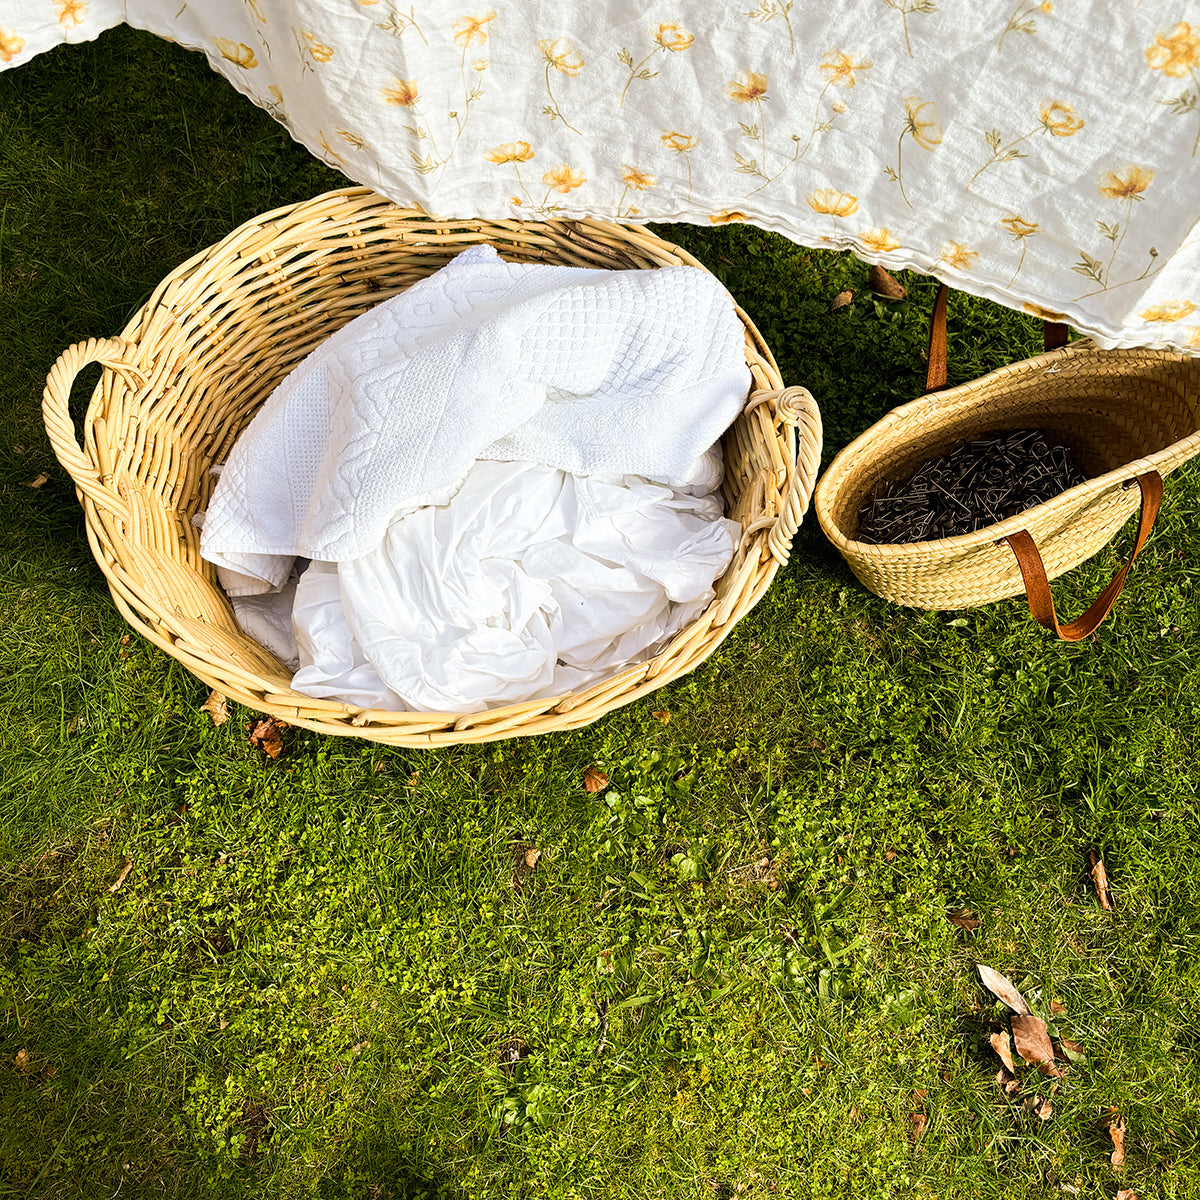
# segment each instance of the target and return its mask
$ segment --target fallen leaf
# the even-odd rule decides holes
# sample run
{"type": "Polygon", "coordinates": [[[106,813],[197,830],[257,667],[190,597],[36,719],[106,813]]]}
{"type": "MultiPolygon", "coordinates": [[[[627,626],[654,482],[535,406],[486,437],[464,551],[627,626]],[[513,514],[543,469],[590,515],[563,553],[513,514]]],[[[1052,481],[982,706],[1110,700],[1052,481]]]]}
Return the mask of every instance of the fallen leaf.
{"type": "Polygon", "coordinates": [[[1061,1073],[1054,1064],[1054,1052],[1044,1021],[1030,1013],[1013,1017],[1012,1025],[1013,1039],[1018,1053],[1026,1061],[1036,1066],[1043,1074],[1057,1078],[1061,1073]]]}
{"type": "Polygon", "coordinates": [[[14,453],[18,455],[22,455],[25,453],[27,448],[24,444],[18,443],[13,446],[14,453]]]}
{"type": "Polygon", "coordinates": [[[670,724],[671,716],[669,711],[663,710],[653,711],[652,714],[653,718],[664,725],[670,724]]]}
{"type": "Polygon", "coordinates": [[[1066,1006],[1056,999],[1052,999],[1051,1002],[1050,1007],[1052,1015],[1063,1015],[1067,1011],[1066,1006]]]}
{"type": "Polygon", "coordinates": [[[585,789],[589,794],[602,790],[607,787],[609,781],[607,775],[594,765],[589,767],[585,770],[583,781],[585,789]]]}
{"type": "Polygon", "coordinates": [[[1069,1184],[1060,1184],[1060,1190],[1064,1193],[1071,1195],[1078,1195],[1081,1189],[1077,1186],[1069,1184]]]}
{"type": "Polygon", "coordinates": [[[830,305],[830,311],[835,311],[852,303],[854,294],[852,290],[844,290],[836,295],[830,305]]]}
{"type": "Polygon", "coordinates": [[[1090,850],[1088,856],[1088,860],[1091,876],[1094,883],[1098,899],[1102,909],[1110,911],[1114,908],[1105,867],[1102,859],[1096,850],[1090,850]]]}
{"type": "Polygon", "coordinates": [[[33,480],[28,482],[26,486],[32,489],[39,489],[47,482],[49,477],[44,473],[39,473],[33,480]]]}
{"type": "Polygon", "coordinates": [[[911,1136],[914,1143],[919,1141],[925,1130],[928,1120],[927,1114],[920,1112],[914,1112],[909,1114],[909,1118],[911,1126],[911,1136]]]}
{"type": "Polygon", "coordinates": [[[1058,1038],[1059,1045],[1063,1050],[1067,1059],[1071,1062],[1078,1064],[1086,1061],[1086,1054],[1083,1048],[1077,1043],[1071,1040],[1063,1038],[1058,1038]]]}
{"type": "Polygon", "coordinates": [[[253,719],[247,726],[250,743],[259,748],[273,759],[277,759],[283,748],[282,733],[283,726],[275,717],[266,716],[253,719]]]}
{"type": "Polygon", "coordinates": [[[524,855],[524,862],[526,867],[530,869],[535,868],[541,856],[541,850],[532,847],[525,850],[524,855]]]}
{"type": "Polygon", "coordinates": [[[1012,1056],[1011,1040],[1007,1031],[1001,1031],[990,1034],[990,1044],[1003,1063],[1008,1072],[1016,1076],[1016,1066],[1012,1056]]]}
{"type": "Polygon", "coordinates": [[[868,274],[868,283],[874,294],[885,300],[895,302],[906,298],[906,289],[889,273],[878,265],[872,265],[868,274]]]}
{"type": "Polygon", "coordinates": [[[996,1081],[1006,1094],[1011,1096],[1020,1090],[1020,1085],[1014,1074],[1003,1067],[997,1072],[996,1081]]]}
{"type": "Polygon", "coordinates": [[[115,893],[122,887],[131,872],[134,860],[132,856],[127,856],[115,882],[108,889],[110,893],[115,893]]]}
{"type": "Polygon", "coordinates": [[[1125,1128],[1124,1118],[1115,1109],[1111,1109],[1108,1124],[1108,1131],[1114,1148],[1110,1157],[1111,1164],[1114,1169],[1120,1169],[1125,1161],[1125,1146],[1124,1142],[1125,1128]]]}
{"type": "Polygon", "coordinates": [[[1138,1199],[1134,1192],[1130,1189],[1121,1189],[1115,1195],[1114,1200],[1138,1200],[1138,1199]]]}
{"type": "Polygon", "coordinates": [[[1037,1095],[1026,1101],[1024,1106],[1026,1110],[1043,1121],[1048,1121],[1053,1114],[1052,1102],[1047,1098],[1037,1095]]]}
{"type": "Polygon", "coordinates": [[[894,861],[897,856],[897,851],[888,847],[884,853],[885,861],[890,862],[894,861]]]}
{"type": "Polygon", "coordinates": [[[22,1048],[17,1053],[14,1060],[14,1064],[17,1070],[23,1074],[27,1074],[32,1068],[30,1056],[27,1049],[22,1048]]]}
{"type": "Polygon", "coordinates": [[[946,918],[954,925],[967,931],[972,931],[978,928],[981,922],[977,917],[967,910],[963,909],[949,909],[946,918]]]}
{"type": "Polygon", "coordinates": [[[1029,1015],[1031,1011],[1020,993],[1006,977],[993,969],[982,964],[976,964],[978,973],[985,987],[1017,1014],[1029,1015]]]}
{"type": "Polygon", "coordinates": [[[217,691],[213,690],[204,704],[200,706],[200,710],[208,712],[214,725],[219,726],[227,721],[228,715],[225,697],[217,691]]]}

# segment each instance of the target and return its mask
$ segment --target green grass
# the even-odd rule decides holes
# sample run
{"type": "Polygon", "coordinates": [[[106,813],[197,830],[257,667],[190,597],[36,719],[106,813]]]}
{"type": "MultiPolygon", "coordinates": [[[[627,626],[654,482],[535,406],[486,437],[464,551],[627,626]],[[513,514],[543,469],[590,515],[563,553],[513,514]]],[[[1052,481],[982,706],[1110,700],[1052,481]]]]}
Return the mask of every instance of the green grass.
{"type": "MultiPolygon", "coordinates": [[[[79,504],[40,427],[39,391],[53,357],[74,340],[116,332],[164,274],[253,214],[342,184],[189,53],[124,29],[0,75],[0,1071],[0,1197],[576,1197],[1111,1197],[1124,1186],[1143,1199],[1200,1196],[1200,874],[1197,802],[1200,678],[1194,663],[1200,489],[1194,469],[1172,477],[1161,523],[1100,638],[1073,647],[1047,640],[1016,600],[962,613],[928,614],[890,606],[862,591],[810,519],[767,597],[706,664],[678,683],[577,733],[446,751],[395,750],[292,731],[277,762],[247,744],[244,710],[218,728],[199,709],[208,689],[122,625],[87,547],[79,504]],[[988,1036],[1003,1014],[975,980],[976,961],[1006,972],[1088,1057],[1061,1080],[1044,1124],[1001,1097],[988,1036]],[[1087,881],[1086,853],[1104,853],[1118,908],[1102,912],[1087,881]],[[1128,1162],[1115,1173],[1104,1119],[1113,1106],[1127,1119],[1128,1162]],[[589,796],[581,779],[596,763],[611,786],[589,796]],[[958,907],[980,918],[973,932],[946,919],[958,907]],[[910,1113],[929,1117],[916,1144],[910,1113]]],[[[769,339],[787,381],[806,384],[822,404],[829,455],[895,404],[919,394],[931,280],[905,277],[913,301],[891,308],[871,303],[864,265],[747,228],[663,228],[717,271],[769,339]],[[830,298],[849,287],[855,303],[831,313],[830,298]]],[[[959,294],[951,302],[952,382],[1037,350],[1032,320],[959,294]]],[[[1062,609],[1076,611],[1104,584],[1131,533],[1054,586],[1062,609]]]]}

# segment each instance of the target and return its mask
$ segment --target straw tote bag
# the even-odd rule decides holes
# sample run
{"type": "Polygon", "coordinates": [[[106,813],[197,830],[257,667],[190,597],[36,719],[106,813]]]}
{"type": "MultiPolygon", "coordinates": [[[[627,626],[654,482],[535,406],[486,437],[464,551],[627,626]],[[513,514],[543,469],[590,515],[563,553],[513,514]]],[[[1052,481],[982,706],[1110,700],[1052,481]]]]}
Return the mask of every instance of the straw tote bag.
{"type": "Polygon", "coordinates": [[[1200,358],[1156,349],[1101,350],[1087,340],[1065,344],[1066,327],[1046,325],[1046,353],[997,370],[976,380],[946,390],[946,287],[941,285],[931,323],[927,394],[890,412],[838,454],[818,482],[814,505],[821,527],[868,590],[902,605],[941,610],[978,606],[1025,592],[1033,618],[1066,641],[1089,636],[1112,610],[1136,556],[1149,536],[1163,496],[1163,478],[1200,451],[1200,358]],[[1035,427],[1067,444],[1087,481],[1015,516],[970,534],[930,541],[876,545],[856,540],[859,510],[881,483],[906,480],[922,462],[944,454],[962,439],[1035,427]],[[1138,530],[1130,557],[1083,616],[1064,625],[1057,618],[1048,582],[1097,553],[1140,507],[1138,530]]]}

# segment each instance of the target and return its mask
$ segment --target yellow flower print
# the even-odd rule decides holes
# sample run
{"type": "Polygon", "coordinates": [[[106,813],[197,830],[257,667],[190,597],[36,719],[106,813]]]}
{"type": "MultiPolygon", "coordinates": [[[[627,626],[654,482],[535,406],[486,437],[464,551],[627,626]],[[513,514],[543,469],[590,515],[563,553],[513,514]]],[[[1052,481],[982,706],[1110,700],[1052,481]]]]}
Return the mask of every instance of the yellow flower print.
{"type": "Polygon", "coordinates": [[[1139,314],[1142,320],[1149,322],[1157,322],[1168,323],[1180,321],[1196,311],[1196,306],[1193,302],[1176,300],[1148,308],[1139,314]]]}
{"type": "Polygon", "coordinates": [[[1039,109],[1039,123],[1036,127],[1006,143],[999,129],[993,129],[984,134],[984,139],[992,151],[991,156],[974,174],[965,186],[967,191],[980,175],[994,165],[1009,162],[1027,156],[1026,150],[1017,148],[1024,142],[1038,133],[1059,137],[1073,137],[1084,125],[1083,120],[1077,117],[1073,106],[1057,100],[1046,100],[1039,109]]]}
{"type": "Polygon", "coordinates": [[[979,256],[977,252],[964,245],[954,242],[949,242],[943,245],[939,260],[954,269],[965,269],[971,266],[979,256]]]}
{"type": "Polygon", "coordinates": [[[858,208],[858,197],[830,188],[824,188],[808,194],[806,198],[808,204],[817,213],[843,217],[853,214],[858,208]]]}
{"type": "Polygon", "coordinates": [[[336,133],[356,149],[361,149],[365,148],[367,144],[364,139],[350,131],[345,129],[339,129],[336,133]]]}
{"type": "Polygon", "coordinates": [[[927,150],[931,150],[942,142],[943,132],[940,126],[937,107],[932,101],[925,101],[918,97],[908,97],[905,101],[905,132],[909,134],[918,145],[927,150]]]}
{"type": "Polygon", "coordinates": [[[910,58],[914,57],[908,30],[907,17],[913,13],[929,14],[937,11],[937,7],[933,0],[883,0],[886,6],[898,11],[901,15],[907,51],[910,58]]]}
{"type": "Polygon", "coordinates": [[[1189,336],[1186,345],[1189,347],[1200,349],[1200,326],[1190,326],[1188,332],[1189,336]]]}
{"type": "Polygon", "coordinates": [[[545,173],[542,177],[542,182],[546,184],[549,190],[565,194],[585,183],[586,179],[581,173],[574,170],[567,164],[563,164],[545,173]]]}
{"type": "Polygon", "coordinates": [[[1043,0],[1043,2],[1040,6],[1042,13],[1048,14],[1052,11],[1053,7],[1051,0],[1043,0]]]}
{"type": "Polygon", "coordinates": [[[672,52],[677,52],[685,50],[693,44],[694,37],[678,24],[674,23],[661,23],[653,37],[654,41],[665,50],[672,52]]]}
{"type": "MultiPolygon", "coordinates": [[[[512,163],[517,183],[524,195],[525,202],[533,204],[517,164],[530,161],[536,155],[528,141],[517,141],[498,145],[489,151],[484,152],[483,156],[486,160],[499,165],[512,163]]],[[[512,203],[522,204],[521,197],[514,197],[512,203]]]]}
{"type": "Polygon", "coordinates": [[[1035,0],[1020,0],[1010,16],[997,44],[997,50],[1002,49],[1004,41],[1008,34],[1014,32],[1034,35],[1037,31],[1036,13],[1040,12],[1047,15],[1052,12],[1053,6],[1050,0],[1044,0],[1040,4],[1035,0]]]}
{"type": "Polygon", "coordinates": [[[694,38],[686,29],[674,22],[660,23],[657,30],[650,33],[656,47],[639,62],[635,64],[633,55],[624,47],[617,56],[619,61],[627,68],[629,74],[620,94],[619,108],[623,108],[624,100],[630,85],[636,79],[646,80],[656,77],[658,72],[647,69],[647,65],[656,53],[662,52],[666,53],[686,51],[693,43],[694,38]]]}
{"type": "Polygon", "coordinates": [[[845,102],[838,100],[831,103],[831,109],[834,113],[843,114],[848,111],[848,106],[845,102]]]}
{"type": "Polygon", "coordinates": [[[537,45],[543,55],[545,66],[545,83],[550,103],[543,107],[543,113],[550,117],[551,121],[561,120],[566,127],[576,133],[581,134],[580,130],[570,124],[561,111],[559,104],[553,94],[550,73],[552,69],[570,77],[577,76],[585,64],[583,57],[579,54],[570,39],[564,37],[539,40],[537,45]]]}
{"type": "Polygon", "coordinates": [[[319,130],[318,135],[319,142],[325,155],[335,160],[340,164],[345,165],[345,161],[340,154],[335,151],[329,143],[323,131],[319,130]]]}
{"type": "Polygon", "coordinates": [[[13,58],[21,52],[25,45],[25,40],[12,30],[0,29],[0,58],[6,63],[12,62],[13,58]]]}
{"type": "Polygon", "coordinates": [[[708,218],[711,224],[716,225],[737,222],[747,222],[750,218],[743,212],[735,210],[727,210],[718,213],[710,214],[708,218]]]}
{"type": "Polygon", "coordinates": [[[252,49],[247,45],[223,38],[214,38],[214,43],[222,57],[244,69],[251,69],[257,67],[258,63],[252,49]]]}
{"type": "Polygon", "coordinates": [[[489,67],[489,60],[485,58],[479,58],[473,64],[473,70],[478,73],[484,72],[489,67]]]}
{"type": "Polygon", "coordinates": [[[1022,245],[1017,266],[1007,286],[1012,285],[1023,266],[1027,251],[1027,239],[1040,231],[1039,223],[1027,220],[1019,215],[1010,213],[1000,221],[1001,226],[1016,240],[1022,245]]]}
{"type": "Polygon", "coordinates": [[[695,148],[699,143],[695,137],[675,131],[670,131],[662,133],[661,140],[665,146],[674,151],[681,153],[685,153],[695,148]]]}
{"type": "Polygon", "coordinates": [[[1098,183],[1098,189],[1101,195],[1113,199],[1124,200],[1139,199],[1153,180],[1155,172],[1151,169],[1129,164],[1123,168],[1120,175],[1114,172],[1107,172],[1102,175],[1098,183]]]}
{"type": "Polygon", "coordinates": [[[483,154],[485,159],[496,164],[503,164],[511,162],[527,162],[536,155],[528,142],[521,141],[502,144],[483,154]]]}
{"type": "MultiPolygon", "coordinates": [[[[1200,79],[1197,75],[1197,69],[1200,65],[1200,30],[1194,32],[1188,22],[1179,22],[1168,31],[1157,35],[1155,44],[1144,52],[1150,69],[1161,71],[1168,77],[1179,78],[1190,75],[1194,83],[1200,88],[1200,79]]],[[[1177,98],[1159,102],[1168,105],[1177,116],[1198,111],[1196,93],[1186,88],[1177,98]]],[[[1200,144],[1200,127],[1191,151],[1194,157],[1200,144]]]]}
{"type": "Polygon", "coordinates": [[[745,70],[738,72],[725,88],[725,92],[728,97],[740,103],[757,103],[765,96],[768,85],[768,79],[766,75],[745,70]]]}
{"type": "Polygon", "coordinates": [[[1074,107],[1059,101],[1044,103],[1040,110],[1040,121],[1047,132],[1058,137],[1072,136],[1083,128],[1084,122],[1076,117],[1074,107]]]}
{"type": "Polygon", "coordinates": [[[266,18],[257,0],[247,0],[247,3],[253,14],[258,21],[265,23],[266,18]]]}
{"type": "Polygon", "coordinates": [[[413,107],[418,101],[418,88],[415,80],[403,80],[393,75],[393,86],[381,89],[380,93],[387,104],[402,107],[413,107]]]}
{"type": "Polygon", "coordinates": [[[87,0],[54,0],[60,11],[57,19],[59,24],[65,27],[78,27],[87,16],[88,6],[87,0]]]}
{"type": "Polygon", "coordinates": [[[577,76],[585,64],[583,59],[576,50],[570,39],[565,38],[539,40],[537,44],[545,59],[547,65],[569,76],[577,76]]]}
{"type": "Polygon", "coordinates": [[[1161,71],[1171,78],[1183,78],[1200,64],[1200,31],[1193,33],[1189,22],[1179,22],[1165,33],[1159,33],[1154,44],[1145,51],[1146,60],[1151,69],[1161,71]]]}
{"type": "Polygon", "coordinates": [[[319,42],[311,32],[301,30],[302,36],[309,44],[309,53],[314,60],[321,63],[328,63],[332,58],[334,53],[332,48],[319,42]]]}
{"type": "Polygon", "coordinates": [[[911,137],[918,146],[930,152],[941,143],[943,136],[936,104],[915,95],[905,98],[905,115],[898,141],[897,164],[895,168],[885,166],[885,173],[889,179],[899,184],[902,197],[908,206],[912,207],[905,190],[902,172],[902,155],[905,136],[911,137]]]}
{"type": "Polygon", "coordinates": [[[856,86],[855,71],[869,69],[873,64],[871,59],[857,64],[846,54],[838,50],[831,50],[820,64],[820,69],[826,76],[830,84],[838,87],[849,88],[856,86]]]}
{"type": "Polygon", "coordinates": [[[871,251],[882,254],[891,253],[901,248],[901,244],[886,227],[876,227],[858,234],[858,240],[862,246],[871,251]]]}
{"type": "Polygon", "coordinates": [[[626,186],[638,190],[644,190],[651,187],[657,186],[657,180],[655,176],[623,164],[622,169],[622,177],[626,186]]]}
{"type": "Polygon", "coordinates": [[[1066,314],[1040,306],[1031,302],[1027,302],[1022,305],[1025,312],[1042,320],[1057,323],[1065,323],[1068,319],[1066,314]]]}
{"type": "Polygon", "coordinates": [[[488,33],[484,26],[489,22],[495,19],[497,15],[495,11],[489,9],[484,15],[471,17],[465,16],[456,21],[453,27],[453,39],[456,44],[465,48],[477,43],[482,44],[487,41],[488,33]]]}

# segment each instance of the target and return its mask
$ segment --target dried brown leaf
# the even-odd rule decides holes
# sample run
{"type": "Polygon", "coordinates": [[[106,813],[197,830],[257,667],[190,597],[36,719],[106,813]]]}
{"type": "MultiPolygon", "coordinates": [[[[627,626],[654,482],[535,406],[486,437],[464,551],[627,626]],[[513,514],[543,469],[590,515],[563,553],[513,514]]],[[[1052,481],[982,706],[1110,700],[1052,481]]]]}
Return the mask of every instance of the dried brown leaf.
{"type": "Polygon", "coordinates": [[[266,716],[253,719],[247,726],[250,743],[263,751],[273,759],[277,759],[283,748],[282,731],[284,727],[274,716],[266,716]]]}
{"type": "Polygon", "coordinates": [[[927,1125],[928,1117],[924,1112],[914,1112],[909,1114],[911,1139],[915,1143],[919,1141],[923,1134],[927,1125]]]}
{"type": "Polygon", "coordinates": [[[996,1081],[1007,1095],[1013,1095],[1020,1090],[1020,1085],[1014,1074],[1007,1069],[1003,1067],[997,1072],[996,1081]]]}
{"type": "Polygon", "coordinates": [[[1120,1169],[1125,1163],[1125,1120],[1115,1109],[1111,1109],[1108,1124],[1108,1131],[1114,1147],[1110,1158],[1111,1164],[1114,1169],[1120,1169]]]}
{"type": "Polygon", "coordinates": [[[200,711],[208,712],[214,725],[219,726],[228,720],[228,713],[225,696],[213,689],[204,704],[200,706],[200,711]]]}
{"type": "Polygon", "coordinates": [[[671,716],[669,711],[663,710],[659,710],[652,712],[653,718],[664,725],[670,724],[671,716]]]}
{"type": "Polygon", "coordinates": [[[852,304],[854,293],[850,290],[844,290],[836,295],[832,301],[830,307],[830,311],[834,311],[852,304]]]}
{"type": "Polygon", "coordinates": [[[585,770],[583,781],[585,789],[588,793],[594,793],[607,787],[609,782],[607,775],[596,766],[592,765],[585,770]]]}
{"type": "Polygon", "coordinates": [[[868,282],[873,293],[882,299],[893,302],[903,300],[906,296],[906,289],[889,272],[877,265],[872,265],[868,274],[868,282]]]}
{"type": "Polygon", "coordinates": [[[127,856],[119,873],[117,878],[112,885],[108,889],[110,893],[115,893],[121,888],[127,879],[131,872],[134,860],[133,856],[127,856]]]}
{"type": "Polygon", "coordinates": [[[1037,1095],[1027,1100],[1025,1104],[1026,1110],[1043,1121],[1048,1121],[1053,1114],[1053,1109],[1050,1099],[1037,1095]]]}
{"type": "Polygon", "coordinates": [[[947,913],[947,919],[954,925],[967,931],[972,931],[978,928],[981,922],[977,917],[968,910],[962,909],[949,909],[947,913]]]}
{"type": "Polygon", "coordinates": [[[1065,1014],[1067,1010],[1065,1005],[1056,999],[1052,999],[1050,1006],[1051,1013],[1056,1016],[1065,1014]]]}
{"type": "Polygon", "coordinates": [[[32,1069],[31,1058],[26,1048],[22,1048],[17,1053],[14,1059],[14,1064],[17,1070],[22,1074],[28,1074],[32,1069]]]}
{"type": "Polygon", "coordinates": [[[1102,859],[1096,850],[1090,850],[1088,857],[1090,872],[1096,891],[1098,900],[1103,910],[1111,911],[1114,907],[1105,867],[1102,859]]]}
{"type": "Polygon", "coordinates": [[[1086,1059],[1086,1053],[1081,1045],[1069,1039],[1059,1037],[1058,1042],[1065,1055],[1070,1061],[1081,1062],[1086,1059]]]}
{"type": "Polygon", "coordinates": [[[39,489],[47,483],[49,478],[45,473],[39,473],[35,478],[27,483],[26,486],[32,489],[39,489]]]}
{"type": "Polygon", "coordinates": [[[994,1050],[1001,1060],[1008,1072],[1016,1076],[1016,1066],[1012,1054],[1011,1040],[1007,1031],[1001,1031],[990,1034],[990,1042],[994,1050]]]}
{"type": "Polygon", "coordinates": [[[536,848],[530,847],[524,851],[524,863],[527,868],[531,869],[535,868],[542,854],[541,850],[536,848]]]}
{"type": "Polygon", "coordinates": [[[1018,1053],[1025,1061],[1037,1066],[1042,1073],[1051,1077],[1058,1077],[1061,1073],[1054,1063],[1054,1052],[1044,1021],[1031,1014],[1019,1014],[1013,1018],[1012,1025],[1013,1039],[1018,1053]]]}
{"type": "Polygon", "coordinates": [[[1020,993],[1006,977],[988,966],[977,964],[977,970],[983,985],[1016,1013],[1028,1015],[1031,1011],[1020,993]]]}
{"type": "Polygon", "coordinates": [[[1115,1195],[1114,1200],[1139,1200],[1132,1189],[1120,1189],[1115,1195]]]}

